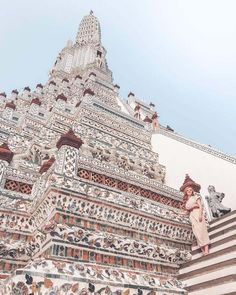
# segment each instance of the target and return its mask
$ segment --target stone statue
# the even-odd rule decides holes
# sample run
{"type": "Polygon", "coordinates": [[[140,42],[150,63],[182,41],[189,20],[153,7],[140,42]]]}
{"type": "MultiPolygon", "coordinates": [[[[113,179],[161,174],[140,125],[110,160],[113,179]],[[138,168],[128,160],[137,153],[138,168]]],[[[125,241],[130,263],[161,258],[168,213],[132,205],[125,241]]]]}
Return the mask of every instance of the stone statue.
{"type": "Polygon", "coordinates": [[[210,196],[206,196],[206,199],[210,208],[212,215],[214,218],[218,218],[231,211],[231,209],[226,207],[222,204],[222,201],[225,195],[224,193],[220,193],[215,191],[215,187],[213,185],[209,185],[208,189],[209,195],[210,196]]]}
{"type": "Polygon", "coordinates": [[[95,62],[97,66],[97,67],[101,68],[102,66],[102,60],[101,56],[96,56],[95,61],[95,62]]]}

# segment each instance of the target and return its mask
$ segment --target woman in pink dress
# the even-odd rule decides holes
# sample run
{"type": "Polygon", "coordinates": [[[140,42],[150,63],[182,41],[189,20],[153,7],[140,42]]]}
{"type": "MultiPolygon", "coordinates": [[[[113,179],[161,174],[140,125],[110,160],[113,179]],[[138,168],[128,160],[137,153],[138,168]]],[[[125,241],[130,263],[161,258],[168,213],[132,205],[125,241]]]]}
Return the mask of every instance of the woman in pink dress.
{"type": "Polygon", "coordinates": [[[203,255],[208,255],[209,253],[209,244],[210,242],[206,223],[203,212],[203,207],[202,205],[200,196],[194,193],[196,192],[193,191],[199,192],[201,187],[196,183],[187,175],[186,176],[185,181],[180,190],[184,192],[183,204],[186,210],[188,211],[191,224],[192,224],[192,229],[197,241],[198,245],[201,249],[203,253],[203,255]]]}

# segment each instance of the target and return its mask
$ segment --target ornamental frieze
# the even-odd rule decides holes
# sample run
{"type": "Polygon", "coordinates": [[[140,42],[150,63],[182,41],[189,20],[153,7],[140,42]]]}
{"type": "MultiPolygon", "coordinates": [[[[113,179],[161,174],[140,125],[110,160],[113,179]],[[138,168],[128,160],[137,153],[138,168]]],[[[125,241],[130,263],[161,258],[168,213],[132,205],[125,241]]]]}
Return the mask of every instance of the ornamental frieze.
{"type": "Polygon", "coordinates": [[[151,179],[154,179],[164,183],[165,179],[165,167],[158,163],[158,159],[154,162],[148,161],[147,159],[143,158],[139,155],[130,152],[129,154],[117,147],[117,143],[115,143],[111,146],[104,144],[97,140],[96,141],[85,138],[82,139],[84,143],[80,151],[83,156],[87,156],[91,158],[97,159],[102,162],[108,163],[124,170],[143,175],[151,179]]]}
{"type": "Polygon", "coordinates": [[[8,230],[13,230],[27,232],[29,233],[32,232],[35,227],[33,225],[28,216],[22,215],[20,215],[16,213],[13,214],[8,212],[0,211],[0,223],[1,229],[8,230]]]}
{"type": "Polygon", "coordinates": [[[100,125],[104,127],[100,127],[101,129],[106,127],[107,129],[108,130],[115,129],[117,133],[124,134],[129,137],[132,138],[136,138],[139,142],[141,146],[142,140],[143,141],[150,144],[151,134],[151,133],[147,135],[147,131],[145,130],[141,130],[137,128],[134,128],[125,123],[124,120],[118,120],[118,118],[115,122],[114,117],[113,118],[110,114],[104,113],[106,114],[101,114],[101,112],[97,112],[93,109],[81,108],[80,111],[77,121],[78,122],[82,124],[86,124],[98,128],[99,124],[100,125]]]}
{"type": "MultiPolygon", "coordinates": [[[[179,208],[181,208],[182,196],[179,192],[165,185],[159,180],[152,179],[145,176],[140,173],[135,172],[131,171],[127,171],[117,166],[111,165],[109,163],[100,161],[92,158],[83,156],[84,155],[79,154],[78,159],[78,176],[82,178],[88,179],[92,179],[96,182],[104,183],[99,175],[105,174],[109,178],[114,179],[114,181],[122,181],[128,185],[129,183],[133,187],[132,190],[135,194],[152,198],[155,197],[155,193],[163,196],[162,200],[165,204],[179,208]],[[91,172],[98,175],[93,177],[90,174],[91,172]],[[142,189],[146,190],[146,193],[141,191],[142,189]],[[95,178],[99,179],[97,182],[95,178]],[[108,176],[112,175],[112,177],[108,176]],[[137,189],[133,188],[136,187],[137,189]]],[[[162,174],[164,170],[160,170],[162,174]]],[[[124,184],[124,189],[121,190],[126,190],[124,184]]]]}
{"type": "Polygon", "coordinates": [[[73,295],[91,295],[95,294],[108,295],[152,295],[185,294],[182,283],[174,278],[170,278],[164,275],[153,275],[142,272],[136,272],[132,270],[127,271],[118,268],[103,266],[87,265],[83,263],[69,263],[57,261],[51,261],[44,258],[38,258],[31,262],[23,269],[18,270],[16,276],[9,279],[6,284],[0,286],[0,295],[20,294],[32,292],[34,290],[39,290],[42,294],[46,294],[50,288],[51,292],[60,292],[60,294],[65,294],[69,292],[73,295]]]}
{"type": "Polygon", "coordinates": [[[143,146],[140,146],[140,142],[138,142],[138,146],[133,139],[131,142],[130,137],[128,141],[127,142],[124,138],[120,138],[113,136],[116,134],[108,134],[98,130],[93,130],[88,127],[84,126],[78,126],[78,124],[74,125],[74,129],[79,135],[80,133],[81,138],[88,138],[90,143],[94,144],[96,143],[102,145],[100,146],[105,146],[106,143],[109,146],[116,146],[118,150],[125,152],[127,156],[131,153],[135,154],[137,157],[141,157],[146,159],[148,161],[158,161],[158,154],[153,152],[150,150],[150,146],[146,147],[142,145],[143,146]]]}
{"type": "MultiPolygon", "coordinates": [[[[179,224],[179,225],[166,222],[159,220],[152,219],[148,217],[141,216],[135,203],[131,203],[131,200],[127,199],[126,201],[126,206],[130,203],[129,207],[133,206],[137,213],[129,212],[122,210],[122,208],[116,208],[103,204],[98,204],[94,201],[83,199],[82,196],[79,198],[75,196],[68,196],[58,193],[50,193],[47,197],[41,204],[32,216],[31,221],[35,226],[40,226],[47,216],[49,216],[55,208],[80,216],[107,223],[111,223],[117,226],[125,227],[134,230],[138,230],[163,237],[169,238],[175,240],[183,240],[187,242],[191,242],[193,237],[190,226],[184,227],[179,224]]],[[[112,195],[111,191],[109,196],[107,191],[94,188],[85,184],[78,186],[74,185],[74,190],[79,190],[85,194],[90,198],[99,199],[106,200],[114,203],[116,199],[116,194],[112,195]]],[[[174,217],[181,223],[185,221],[188,226],[188,221],[183,219],[181,220],[182,216],[179,216],[170,211],[159,208],[156,208],[155,217],[163,217],[168,220],[174,217]]],[[[144,211],[146,206],[144,203],[142,206],[144,211]]],[[[120,204],[124,206],[124,199],[120,204]]]]}
{"type": "Polygon", "coordinates": [[[76,227],[70,227],[64,224],[51,223],[50,226],[46,225],[45,224],[44,231],[46,233],[54,239],[59,239],[70,242],[72,244],[80,246],[84,245],[104,251],[109,251],[109,253],[119,253],[126,254],[130,256],[139,257],[144,257],[148,259],[159,261],[163,261],[173,263],[182,263],[187,261],[191,259],[191,255],[188,251],[171,248],[164,247],[160,245],[156,245],[137,240],[132,239],[127,237],[121,237],[106,233],[102,232],[99,233],[86,230],[82,228],[76,227]]]}
{"type": "Polygon", "coordinates": [[[26,259],[32,257],[42,248],[46,241],[50,239],[56,240],[60,239],[66,242],[70,242],[70,245],[79,246],[87,246],[93,249],[95,248],[110,253],[118,253],[131,256],[154,260],[156,262],[181,263],[185,262],[191,259],[191,256],[189,252],[185,250],[181,250],[177,248],[170,248],[160,245],[156,245],[138,240],[134,240],[130,238],[115,235],[103,232],[98,233],[74,226],[70,227],[69,226],[52,221],[48,224],[45,224],[42,229],[43,232],[35,232],[33,240],[29,242],[15,241],[8,241],[8,239],[2,239],[0,246],[0,258],[7,258],[26,259]]]}

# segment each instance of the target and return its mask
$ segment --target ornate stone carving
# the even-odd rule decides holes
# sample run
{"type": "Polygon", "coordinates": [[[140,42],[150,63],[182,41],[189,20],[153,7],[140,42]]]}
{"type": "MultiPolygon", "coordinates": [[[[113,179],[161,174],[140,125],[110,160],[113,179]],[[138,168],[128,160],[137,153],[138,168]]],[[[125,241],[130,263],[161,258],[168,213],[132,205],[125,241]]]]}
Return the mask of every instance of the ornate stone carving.
{"type": "Polygon", "coordinates": [[[83,228],[75,227],[71,228],[65,225],[61,224],[53,225],[50,222],[50,226],[46,225],[46,229],[44,229],[51,237],[58,238],[68,241],[72,244],[81,245],[86,245],[93,248],[101,249],[102,252],[103,249],[107,250],[111,253],[129,253],[130,256],[142,256],[148,259],[152,259],[177,263],[182,263],[187,261],[191,259],[191,254],[187,251],[182,251],[178,249],[163,247],[162,245],[158,246],[148,243],[143,242],[129,238],[116,236],[111,234],[105,233],[97,233],[89,231],[83,230],[83,228]]]}
{"type": "Polygon", "coordinates": [[[50,261],[44,258],[39,258],[34,260],[26,267],[24,269],[23,273],[8,281],[4,288],[5,289],[1,295],[28,293],[34,290],[40,290],[41,293],[56,292],[61,294],[65,293],[87,295],[91,294],[112,295],[118,295],[122,294],[126,295],[130,294],[137,295],[153,295],[158,294],[162,295],[171,294],[184,294],[183,285],[176,279],[172,279],[165,276],[151,275],[144,272],[138,272],[136,273],[130,270],[121,270],[117,268],[112,268],[105,266],[93,266],[82,263],[73,263],[50,261]]]}
{"type": "Polygon", "coordinates": [[[72,129],[71,128],[68,132],[62,135],[61,136],[56,145],[59,150],[61,146],[65,145],[77,148],[78,149],[80,148],[83,143],[83,142],[79,137],[75,135],[72,129]]]}
{"type": "MultiPolygon", "coordinates": [[[[69,42],[59,55],[48,82],[44,85],[38,84],[32,92],[27,86],[21,95],[16,90],[8,97],[1,95],[5,102],[0,102],[0,140],[7,143],[14,156],[13,161],[0,160],[0,232],[1,236],[0,253],[1,258],[0,273],[8,275],[18,269],[8,280],[3,289],[3,294],[45,294],[49,292],[87,295],[91,294],[112,295],[146,295],[183,293],[180,283],[174,279],[180,263],[189,259],[189,251],[193,236],[188,219],[181,214],[182,195],[177,191],[164,185],[165,169],[159,162],[158,154],[152,151],[151,142],[152,132],[143,121],[133,117],[133,109],[119,96],[118,87],[113,84],[111,72],[108,68],[105,57],[106,52],[101,43],[99,23],[92,14],[85,18],[76,43],[69,42]],[[39,257],[47,257],[48,261],[35,259],[39,257]],[[75,263],[79,258],[83,263],[79,264],[75,263]],[[12,105],[4,106],[12,100],[12,105]]],[[[154,110],[139,101],[141,105],[140,114],[142,119],[153,114],[154,110]]]]}
{"type": "MultiPolygon", "coordinates": [[[[113,187],[114,187],[120,190],[125,191],[133,192],[135,194],[164,204],[178,208],[182,208],[182,200],[175,199],[171,199],[170,196],[166,197],[166,194],[161,191],[158,193],[154,191],[147,189],[141,185],[135,185],[134,186],[132,182],[128,182],[124,181],[131,175],[125,172],[124,171],[124,176],[122,180],[117,180],[108,176],[85,169],[80,168],[78,171],[78,176],[84,179],[89,179],[92,181],[109,186],[109,183],[113,182],[113,187]]],[[[141,169],[140,165],[134,169],[140,169],[141,173],[141,169]]],[[[118,168],[113,170],[116,172],[116,175],[118,171],[119,172],[118,168]]],[[[94,168],[93,166],[93,170],[95,170],[94,168]]],[[[136,177],[137,181],[138,177],[136,177]]],[[[80,166],[81,168],[81,163],[80,166]]]]}

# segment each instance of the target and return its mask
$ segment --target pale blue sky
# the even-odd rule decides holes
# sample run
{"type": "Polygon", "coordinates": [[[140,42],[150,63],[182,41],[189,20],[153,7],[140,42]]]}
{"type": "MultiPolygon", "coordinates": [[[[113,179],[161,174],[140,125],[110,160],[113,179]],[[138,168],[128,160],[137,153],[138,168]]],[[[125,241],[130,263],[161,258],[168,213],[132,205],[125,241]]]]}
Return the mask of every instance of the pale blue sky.
{"type": "Polygon", "coordinates": [[[101,22],[103,44],[107,51],[108,64],[113,73],[115,82],[120,85],[122,94],[125,98],[130,90],[135,93],[137,97],[154,102],[160,115],[160,122],[164,125],[168,124],[179,133],[202,143],[210,145],[227,153],[236,155],[236,38],[236,1],[198,0],[75,0],[62,1],[58,0],[0,0],[0,92],[4,91],[8,93],[14,88],[21,89],[28,85],[33,89],[37,83],[45,83],[50,69],[54,62],[58,53],[65,45],[69,37],[74,41],[81,18],[92,9],[101,22]]]}

